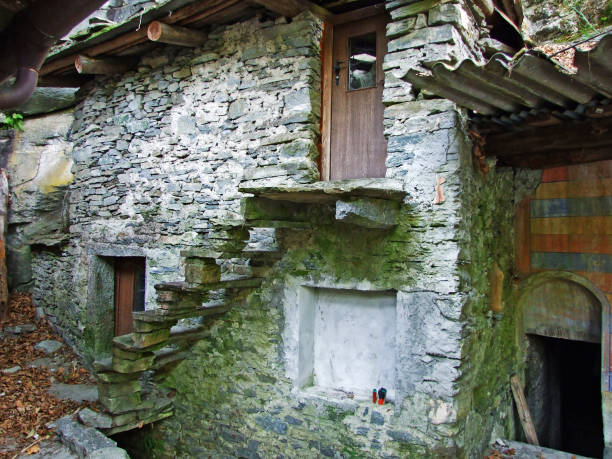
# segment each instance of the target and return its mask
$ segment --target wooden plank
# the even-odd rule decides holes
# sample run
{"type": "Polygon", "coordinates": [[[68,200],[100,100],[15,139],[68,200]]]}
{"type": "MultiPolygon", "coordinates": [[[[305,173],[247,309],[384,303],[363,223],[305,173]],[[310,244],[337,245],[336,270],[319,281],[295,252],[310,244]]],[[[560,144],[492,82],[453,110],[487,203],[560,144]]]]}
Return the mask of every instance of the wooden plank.
{"type": "Polygon", "coordinates": [[[612,196],[601,196],[599,197],[573,198],[539,199],[534,199],[531,203],[531,218],[549,217],[608,216],[612,216],[612,196]]]}
{"type": "Polygon", "coordinates": [[[273,12],[282,16],[292,17],[302,12],[307,10],[314,14],[317,17],[323,20],[331,20],[334,16],[334,14],[322,7],[306,0],[251,0],[252,2],[260,5],[273,12]]]}
{"type": "Polygon", "coordinates": [[[572,181],[585,180],[592,180],[602,178],[612,178],[612,160],[606,160],[604,161],[594,162],[586,164],[573,165],[568,170],[568,179],[572,181]]]}
{"type": "Polygon", "coordinates": [[[518,376],[516,374],[511,376],[510,381],[515,403],[518,411],[520,420],[528,443],[539,446],[536,431],[530,413],[518,376]]]}
{"type": "Polygon", "coordinates": [[[322,136],[321,167],[321,179],[325,181],[330,180],[330,164],[331,142],[331,106],[333,78],[333,26],[326,23],[324,27],[322,59],[322,109],[321,132],[322,136]]]}
{"type": "Polygon", "coordinates": [[[606,293],[605,295],[608,300],[608,302],[609,302],[611,306],[611,310],[610,313],[612,313],[612,292],[610,293],[606,293]]]}
{"type": "Polygon", "coordinates": [[[530,209],[530,199],[527,197],[520,202],[517,208],[515,218],[515,233],[516,237],[515,250],[515,266],[516,272],[521,278],[530,272],[530,223],[529,219],[530,209]]]}
{"type": "Polygon", "coordinates": [[[569,181],[561,181],[546,183],[541,183],[538,187],[535,194],[535,199],[568,198],[589,197],[612,196],[612,178],[601,178],[597,179],[569,181]]]}
{"type": "Polygon", "coordinates": [[[612,272],[612,255],[606,254],[563,253],[555,252],[531,252],[531,265],[534,269],[557,270],[561,270],[579,272],[600,272],[607,273],[612,272]]]}
{"type": "Polygon", "coordinates": [[[586,253],[597,253],[612,254],[612,236],[608,235],[589,235],[567,234],[534,234],[530,236],[530,250],[536,252],[563,252],[586,253]]]}
{"type": "Polygon", "coordinates": [[[544,183],[551,182],[564,181],[568,180],[568,166],[560,166],[562,167],[550,168],[543,170],[541,182],[544,183]]]}
{"type": "Polygon", "coordinates": [[[570,150],[592,149],[602,147],[612,147],[612,117],[578,123],[566,123],[556,126],[545,127],[518,132],[506,132],[487,136],[485,155],[490,156],[505,157],[526,156],[538,153],[555,152],[570,150]]]}
{"type": "Polygon", "coordinates": [[[578,234],[582,235],[595,234],[605,235],[612,234],[612,217],[605,216],[603,217],[565,217],[543,218],[535,218],[530,220],[530,234],[578,234]]]}
{"type": "Polygon", "coordinates": [[[338,14],[337,13],[333,19],[333,24],[341,24],[346,22],[350,22],[360,20],[369,17],[384,13],[386,12],[385,5],[384,3],[377,4],[355,10],[349,11],[345,13],[338,14]]]}

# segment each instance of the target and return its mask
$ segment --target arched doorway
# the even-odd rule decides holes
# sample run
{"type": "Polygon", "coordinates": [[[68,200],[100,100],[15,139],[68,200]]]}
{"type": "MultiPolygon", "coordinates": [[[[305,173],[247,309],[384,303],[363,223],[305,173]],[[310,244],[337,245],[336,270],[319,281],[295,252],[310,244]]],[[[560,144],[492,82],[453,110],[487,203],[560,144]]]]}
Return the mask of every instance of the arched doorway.
{"type": "Polygon", "coordinates": [[[521,341],[524,345],[525,365],[525,393],[541,445],[581,455],[593,457],[603,457],[604,444],[610,446],[612,439],[609,435],[605,435],[605,426],[610,424],[612,411],[605,409],[610,389],[609,304],[604,294],[594,284],[578,275],[566,272],[546,272],[533,275],[522,284],[519,302],[521,314],[521,341]]]}

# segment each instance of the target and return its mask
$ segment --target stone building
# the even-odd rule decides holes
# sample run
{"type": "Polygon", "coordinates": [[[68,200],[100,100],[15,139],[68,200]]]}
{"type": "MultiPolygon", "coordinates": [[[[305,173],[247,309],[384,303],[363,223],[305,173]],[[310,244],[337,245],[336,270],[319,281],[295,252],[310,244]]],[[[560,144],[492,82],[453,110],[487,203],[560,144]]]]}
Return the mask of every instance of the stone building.
{"type": "Polygon", "coordinates": [[[243,457],[479,457],[496,438],[524,438],[509,382],[515,373],[523,385],[539,439],[545,446],[593,456],[612,444],[608,313],[612,296],[612,163],[610,152],[610,36],[576,55],[574,73],[569,73],[535,50],[513,56],[522,46],[522,9],[505,10],[501,1],[289,1],[176,1],[110,6],[118,23],[58,47],[40,70],[44,81],[79,81],[76,108],[27,121],[25,133],[7,140],[13,197],[10,237],[11,286],[32,291],[35,302],[99,374],[101,402],[112,416],[107,432],[131,431],[154,456],[243,457]],[[386,404],[372,404],[372,388],[387,388],[386,404]],[[570,406],[578,392],[581,406],[570,406]]]}

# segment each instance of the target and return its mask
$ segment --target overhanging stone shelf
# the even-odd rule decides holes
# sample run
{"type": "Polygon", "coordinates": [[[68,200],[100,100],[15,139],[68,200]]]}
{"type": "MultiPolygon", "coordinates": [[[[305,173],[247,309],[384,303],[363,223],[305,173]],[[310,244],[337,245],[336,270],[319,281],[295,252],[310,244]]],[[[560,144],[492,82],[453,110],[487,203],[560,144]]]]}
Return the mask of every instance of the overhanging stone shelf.
{"type": "Polygon", "coordinates": [[[324,181],[307,184],[295,184],[284,186],[272,186],[240,187],[239,190],[244,193],[249,193],[261,198],[299,203],[330,203],[338,200],[355,197],[382,199],[391,201],[402,202],[407,194],[404,190],[402,182],[392,179],[378,178],[380,179],[356,179],[333,181],[324,181]]]}
{"type": "Polygon", "coordinates": [[[255,195],[243,200],[242,214],[249,227],[293,228],[310,228],[314,222],[327,211],[329,213],[331,206],[335,206],[335,219],[350,224],[373,229],[388,229],[395,226],[400,205],[407,195],[403,188],[403,183],[396,180],[380,178],[381,179],[357,179],[276,186],[241,187],[239,191],[255,195]]]}

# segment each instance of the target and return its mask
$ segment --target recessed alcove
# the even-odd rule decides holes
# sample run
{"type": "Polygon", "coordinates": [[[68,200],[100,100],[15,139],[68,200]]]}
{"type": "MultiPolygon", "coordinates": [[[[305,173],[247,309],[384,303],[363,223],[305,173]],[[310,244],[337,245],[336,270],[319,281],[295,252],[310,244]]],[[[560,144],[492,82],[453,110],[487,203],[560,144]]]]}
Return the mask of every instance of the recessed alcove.
{"type": "Polygon", "coordinates": [[[395,398],[396,363],[396,291],[365,291],[361,290],[299,286],[289,294],[290,298],[286,306],[285,349],[288,373],[299,390],[330,395],[344,396],[352,392],[357,399],[369,398],[373,388],[386,387],[389,399],[395,398]]]}

